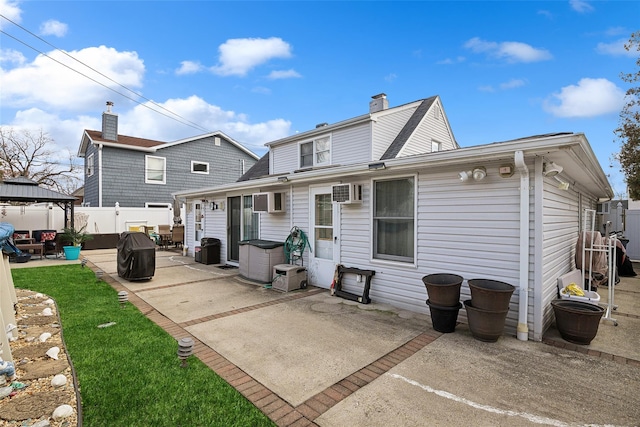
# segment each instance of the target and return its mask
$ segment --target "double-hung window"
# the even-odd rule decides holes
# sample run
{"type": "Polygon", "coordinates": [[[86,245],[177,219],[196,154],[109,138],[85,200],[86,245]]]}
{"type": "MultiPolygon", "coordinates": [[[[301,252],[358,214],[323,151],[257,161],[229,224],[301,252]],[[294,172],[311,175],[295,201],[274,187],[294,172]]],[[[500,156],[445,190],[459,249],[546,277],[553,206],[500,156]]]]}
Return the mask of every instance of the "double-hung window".
{"type": "Polygon", "coordinates": [[[372,183],[374,188],[373,233],[373,258],[377,259],[413,263],[415,259],[414,250],[415,223],[415,176],[380,180],[376,180],[372,183]]]}
{"type": "Polygon", "coordinates": [[[331,156],[331,140],[330,136],[326,136],[319,138],[300,144],[300,168],[305,168],[309,167],[326,165],[330,164],[331,156]]]}
{"type": "Polygon", "coordinates": [[[150,156],[148,154],[145,158],[145,183],[156,184],[166,184],[166,159],[162,157],[150,156]]]}
{"type": "Polygon", "coordinates": [[[93,175],[94,173],[94,154],[89,154],[91,155],[87,156],[86,163],[86,175],[89,177],[93,175]]]}

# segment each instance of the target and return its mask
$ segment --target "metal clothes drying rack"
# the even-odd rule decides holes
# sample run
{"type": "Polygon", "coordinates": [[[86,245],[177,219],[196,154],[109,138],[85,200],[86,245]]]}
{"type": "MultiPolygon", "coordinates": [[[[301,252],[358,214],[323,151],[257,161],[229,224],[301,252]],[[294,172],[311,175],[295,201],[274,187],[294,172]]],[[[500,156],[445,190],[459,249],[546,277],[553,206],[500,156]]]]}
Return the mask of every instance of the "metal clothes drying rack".
{"type": "Polygon", "coordinates": [[[600,303],[606,310],[602,318],[603,320],[612,322],[616,326],[618,325],[617,320],[612,317],[612,312],[618,308],[614,303],[614,292],[617,266],[616,263],[617,238],[615,233],[612,234],[609,229],[610,224],[606,225],[602,244],[595,244],[595,219],[596,211],[592,209],[585,209],[585,214],[583,218],[582,260],[581,270],[583,283],[588,286],[588,290],[592,289],[592,279],[593,260],[596,253],[605,253],[607,260],[607,284],[608,296],[606,304],[600,303]],[[587,255],[589,264],[588,273],[588,281],[585,275],[587,260],[587,255]],[[587,235],[591,236],[590,246],[587,248],[587,235]]]}

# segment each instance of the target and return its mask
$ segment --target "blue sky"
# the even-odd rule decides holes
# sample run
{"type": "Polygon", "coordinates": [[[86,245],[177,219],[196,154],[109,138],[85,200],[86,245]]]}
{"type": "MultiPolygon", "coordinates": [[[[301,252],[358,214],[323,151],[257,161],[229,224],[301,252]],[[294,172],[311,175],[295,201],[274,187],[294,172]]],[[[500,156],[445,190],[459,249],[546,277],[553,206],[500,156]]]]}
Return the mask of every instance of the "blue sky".
{"type": "Polygon", "coordinates": [[[626,192],[620,169],[609,161],[619,146],[613,134],[628,85],[619,78],[620,73],[636,71],[637,51],[631,55],[622,48],[632,32],[639,30],[640,1],[415,1],[409,2],[325,1],[321,2],[107,1],[0,1],[0,126],[47,131],[60,153],[77,153],[83,129],[99,129],[106,101],[114,101],[121,134],[170,141],[220,130],[262,156],[265,142],[314,128],[320,122],[332,123],[367,113],[371,95],[386,92],[391,107],[439,94],[457,141],[463,147],[553,132],[584,132],[617,194],[626,192]]]}

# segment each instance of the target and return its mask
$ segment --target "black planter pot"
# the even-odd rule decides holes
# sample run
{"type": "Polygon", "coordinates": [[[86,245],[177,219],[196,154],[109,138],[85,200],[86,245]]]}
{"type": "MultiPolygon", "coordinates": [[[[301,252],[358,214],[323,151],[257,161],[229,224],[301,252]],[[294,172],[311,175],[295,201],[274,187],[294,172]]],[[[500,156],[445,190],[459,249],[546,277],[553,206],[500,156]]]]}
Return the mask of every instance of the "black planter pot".
{"type": "Polygon", "coordinates": [[[426,288],[428,296],[428,300],[435,305],[445,307],[454,307],[460,304],[460,291],[461,285],[464,279],[459,275],[443,273],[425,275],[422,280],[426,288]]]}
{"type": "Polygon", "coordinates": [[[467,313],[468,325],[472,335],[475,339],[486,342],[496,342],[503,333],[506,317],[508,310],[483,310],[472,305],[472,300],[465,300],[464,305],[467,313]]]}
{"type": "Polygon", "coordinates": [[[432,323],[434,330],[444,333],[451,333],[455,331],[459,310],[462,306],[462,304],[458,302],[457,306],[450,307],[448,306],[441,306],[433,304],[429,299],[425,302],[429,307],[432,323]]]}
{"type": "Polygon", "coordinates": [[[471,300],[474,308],[493,311],[501,311],[508,310],[511,297],[515,289],[514,286],[500,281],[485,279],[470,279],[468,282],[471,294],[471,300]]]}
{"type": "Polygon", "coordinates": [[[551,302],[554,312],[556,320],[556,326],[562,338],[567,341],[575,344],[584,345],[588,345],[595,337],[597,333],[600,321],[605,311],[603,307],[585,302],[559,299],[551,302]]]}

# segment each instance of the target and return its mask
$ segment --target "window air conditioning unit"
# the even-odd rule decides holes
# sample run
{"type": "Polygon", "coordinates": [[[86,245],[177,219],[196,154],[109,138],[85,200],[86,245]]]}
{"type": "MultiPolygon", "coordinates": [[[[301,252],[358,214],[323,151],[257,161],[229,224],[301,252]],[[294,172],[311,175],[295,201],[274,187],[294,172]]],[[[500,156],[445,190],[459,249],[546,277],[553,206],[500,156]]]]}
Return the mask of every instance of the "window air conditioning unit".
{"type": "Polygon", "coordinates": [[[362,200],[362,185],[358,184],[341,184],[337,185],[332,185],[332,202],[344,204],[360,203],[362,200]]]}
{"type": "Polygon", "coordinates": [[[253,201],[253,207],[252,209],[254,213],[256,212],[279,213],[285,212],[285,193],[281,192],[273,193],[275,192],[266,192],[262,193],[255,193],[252,195],[253,201]]]}
{"type": "Polygon", "coordinates": [[[611,202],[605,202],[601,203],[598,203],[597,206],[597,214],[606,215],[610,214],[610,212],[611,202]]]}

